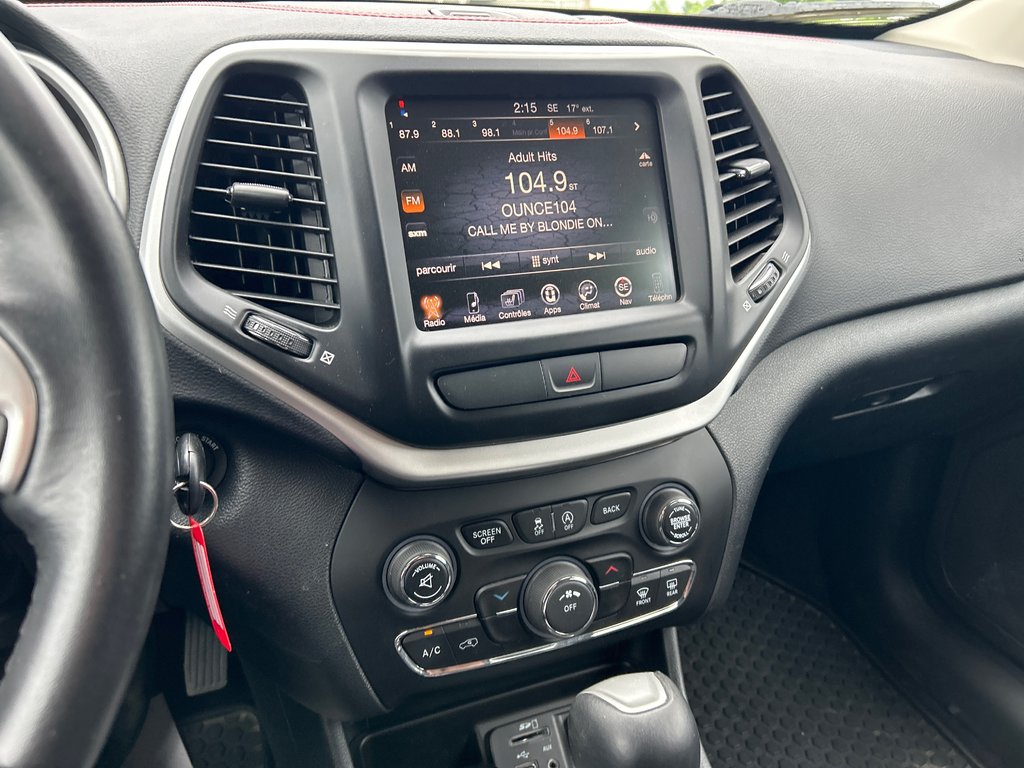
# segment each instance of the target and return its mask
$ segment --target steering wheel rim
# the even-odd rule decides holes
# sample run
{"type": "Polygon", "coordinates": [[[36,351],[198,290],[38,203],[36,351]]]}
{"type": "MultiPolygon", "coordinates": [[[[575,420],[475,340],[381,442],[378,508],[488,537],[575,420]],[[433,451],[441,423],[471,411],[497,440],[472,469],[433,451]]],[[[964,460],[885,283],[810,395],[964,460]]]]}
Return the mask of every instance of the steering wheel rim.
{"type": "MultiPolygon", "coordinates": [[[[9,477],[0,492],[0,508],[25,534],[36,553],[37,576],[30,606],[0,685],[0,766],[92,766],[103,745],[148,631],[166,556],[173,442],[171,401],[162,338],[135,248],[82,143],[52,97],[5,38],[0,35],[0,100],[7,118],[0,120],[0,339],[18,359],[34,387],[37,413],[23,474],[9,477]]],[[[12,400],[10,393],[0,392],[0,403],[12,400]]],[[[0,388],[13,378],[0,375],[0,388]]]]}

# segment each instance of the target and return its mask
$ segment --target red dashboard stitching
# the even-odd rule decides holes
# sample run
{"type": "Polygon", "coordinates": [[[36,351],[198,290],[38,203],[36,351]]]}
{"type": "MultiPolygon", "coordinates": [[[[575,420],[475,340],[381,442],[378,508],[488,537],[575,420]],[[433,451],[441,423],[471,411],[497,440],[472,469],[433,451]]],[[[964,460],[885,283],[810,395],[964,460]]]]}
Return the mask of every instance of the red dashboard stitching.
{"type": "Polygon", "coordinates": [[[781,40],[797,40],[835,44],[839,41],[832,38],[820,37],[807,37],[798,35],[717,28],[667,24],[658,22],[638,21],[637,24],[663,30],[732,35],[749,36],[781,40]]]}
{"type": "Polygon", "coordinates": [[[265,10],[296,13],[319,14],[360,17],[444,21],[477,22],[492,22],[565,25],[587,25],[594,26],[628,24],[628,20],[607,18],[597,19],[542,19],[520,18],[476,18],[391,13],[364,11],[306,8],[260,4],[252,4],[205,2],[119,3],[109,2],[88,2],[80,3],[71,2],[67,3],[31,3],[26,6],[31,9],[42,8],[122,8],[193,7],[227,8],[239,10],[265,10]]]}

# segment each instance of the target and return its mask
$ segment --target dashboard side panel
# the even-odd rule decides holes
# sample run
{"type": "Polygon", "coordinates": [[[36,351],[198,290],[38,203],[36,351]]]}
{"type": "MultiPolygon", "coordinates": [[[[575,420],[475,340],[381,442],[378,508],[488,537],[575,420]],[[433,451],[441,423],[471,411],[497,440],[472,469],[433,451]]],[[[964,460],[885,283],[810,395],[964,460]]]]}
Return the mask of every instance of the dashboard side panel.
{"type": "Polygon", "coordinates": [[[931,50],[876,42],[813,41],[777,36],[679,30],[674,34],[729,61],[743,77],[776,136],[806,203],[816,252],[803,286],[771,336],[768,349],[812,330],[871,313],[1021,279],[1024,272],[1024,176],[1009,170],[1024,167],[1024,142],[1020,142],[1024,113],[1024,82],[1018,69],[931,50]]]}

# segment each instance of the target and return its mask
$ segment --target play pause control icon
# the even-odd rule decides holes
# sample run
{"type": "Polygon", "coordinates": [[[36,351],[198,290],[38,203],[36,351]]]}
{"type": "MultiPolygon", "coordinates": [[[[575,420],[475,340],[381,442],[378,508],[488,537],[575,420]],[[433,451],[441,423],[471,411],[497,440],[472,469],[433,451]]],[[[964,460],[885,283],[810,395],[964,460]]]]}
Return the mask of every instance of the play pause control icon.
{"type": "Polygon", "coordinates": [[[541,290],[541,297],[544,303],[549,306],[552,306],[558,303],[560,299],[560,289],[555,285],[550,283],[543,286],[541,290]]]}

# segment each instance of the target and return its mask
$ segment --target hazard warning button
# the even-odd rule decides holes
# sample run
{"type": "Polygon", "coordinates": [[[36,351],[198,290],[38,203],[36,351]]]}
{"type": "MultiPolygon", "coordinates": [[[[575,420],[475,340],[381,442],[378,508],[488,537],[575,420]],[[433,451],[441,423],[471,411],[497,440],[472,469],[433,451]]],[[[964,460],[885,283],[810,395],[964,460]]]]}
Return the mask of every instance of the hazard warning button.
{"type": "Polygon", "coordinates": [[[542,361],[545,374],[549,399],[590,392],[600,391],[600,362],[598,353],[591,353],[550,359],[542,361]]]}

